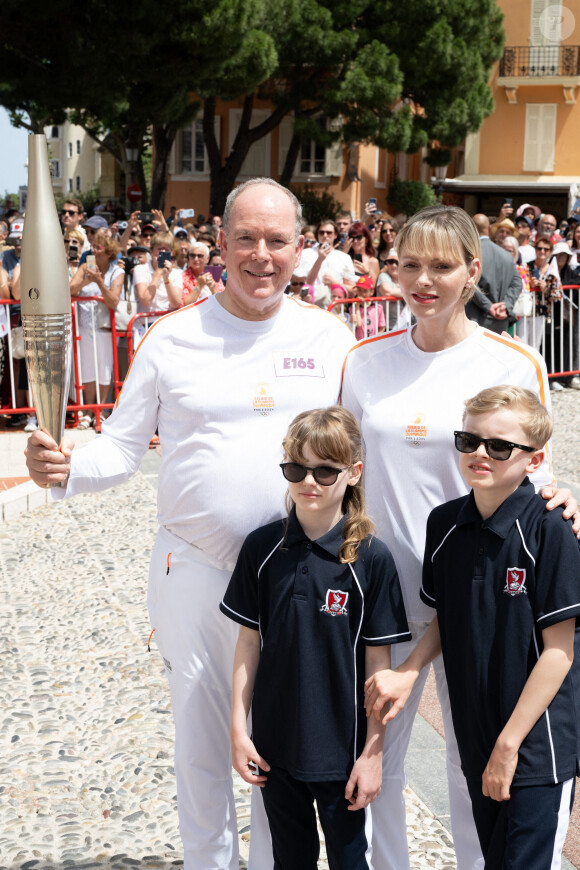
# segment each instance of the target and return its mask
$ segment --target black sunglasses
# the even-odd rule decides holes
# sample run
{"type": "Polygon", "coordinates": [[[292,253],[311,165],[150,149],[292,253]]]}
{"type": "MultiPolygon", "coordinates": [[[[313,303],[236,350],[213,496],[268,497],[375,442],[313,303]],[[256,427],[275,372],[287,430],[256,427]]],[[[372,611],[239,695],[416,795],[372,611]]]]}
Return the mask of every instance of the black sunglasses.
{"type": "Polygon", "coordinates": [[[396,259],[387,259],[385,262],[390,265],[398,265],[399,261],[396,259]]]}
{"type": "Polygon", "coordinates": [[[356,235],[351,235],[348,237],[352,240],[361,240],[365,237],[364,236],[363,234],[360,234],[356,235]]]}
{"type": "Polygon", "coordinates": [[[308,472],[311,472],[314,479],[319,485],[326,486],[333,485],[336,481],[339,474],[347,470],[352,466],[341,469],[323,465],[315,467],[308,467],[301,464],[290,462],[280,464],[285,479],[293,483],[297,483],[303,481],[306,477],[308,472]]]}
{"type": "Polygon", "coordinates": [[[61,215],[69,215],[73,216],[80,213],[78,210],[64,209],[64,207],[61,211],[61,215]]]}
{"type": "Polygon", "coordinates": [[[529,453],[534,452],[537,448],[521,445],[501,439],[496,438],[484,439],[472,433],[460,431],[454,431],[455,442],[455,446],[458,451],[467,454],[476,452],[480,444],[484,444],[487,455],[492,459],[500,461],[504,461],[509,459],[514,448],[522,450],[529,453]]]}

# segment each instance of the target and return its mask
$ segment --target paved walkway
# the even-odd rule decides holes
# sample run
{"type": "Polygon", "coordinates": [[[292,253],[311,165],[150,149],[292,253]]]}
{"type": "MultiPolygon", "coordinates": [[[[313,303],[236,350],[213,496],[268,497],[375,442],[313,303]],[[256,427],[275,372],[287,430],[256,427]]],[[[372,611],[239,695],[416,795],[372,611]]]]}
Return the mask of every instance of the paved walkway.
{"type": "MultiPolygon", "coordinates": [[[[0,494],[0,657],[0,870],[60,870],[66,868],[160,868],[166,870],[181,863],[181,847],[177,827],[171,718],[166,681],[153,643],[151,655],[146,650],[149,631],[145,600],[148,556],[155,533],[155,485],[159,456],[151,450],[134,480],[107,493],[81,496],[58,505],[36,506],[45,496],[29,482],[0,494]]],[[[455,867],[446,796],[443,740],[430,722],[437,723],[436,701],[430,698],[424,706],[425,719],[418,717],[408,759],[409,785],[406,794],[411,867],[445,870],[455,867]]],[[[0,433],[0,478],[23,477],[26,473],[22,458],[25,436],[21,433],[0,433]]],[[[240,838],[240,867],[246,867],[249,838],[249,789],[238,777],[235,782],[240,838]]],[[[565,438],[576,438],[577,429],[566,428],[565,438]]],[[[84,440],[95,433],[73,433],[84,440]]],[[[322,856],[319,867],[328,867],[322,856]]]]}
{"type": "MultiPolygon", "coordinates": [[[[154,484],[157,458],[151,451],[139,476],[108,493],[81,496],[61,504],[41,507],[4,522],[0,534],[0,870],[55,870],[66,867],[125,868],[140,866],[168,869],[181,860],[172,763],[172,726],[166,682],[153,642],[151,655],[147,653],[148,624],[145,599],[148,556],[156,529],[154,484]]],[[[410,788],[406,793],[412,867],[446,870],[455,866],[451,840],[444,826],[410,788]]],[[[236,784],[242,868],[246,866],[249,838],[249,788],[238,777],[236,784]]]]}

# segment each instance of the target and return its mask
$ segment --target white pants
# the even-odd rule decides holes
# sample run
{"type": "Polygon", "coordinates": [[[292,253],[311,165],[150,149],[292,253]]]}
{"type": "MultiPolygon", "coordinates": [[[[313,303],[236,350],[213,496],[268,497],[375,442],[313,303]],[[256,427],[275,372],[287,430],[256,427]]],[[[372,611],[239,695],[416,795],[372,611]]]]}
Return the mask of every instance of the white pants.
{"type": "MultiPolygon", "coordinates": [[[[374,870],[408,870],[410,865],[406,832],[406,815],[403,791],[406,786],[404,763],[413,724],[429,669],[424,668],[416,682],[404,709],[387,725],[383,759],[383,779],[381,793],[372,805],[372,863],[374,870]]],[[[438,697],[441,705],[446,741],[446,761],[452,829],[458,870],[480,870],[484,865],[473,817],[470,799],[465,778],[461,770],[459,756],[452,723],[442,658],[440,655],[433,663],[435,672],[438,697]]],[[[410,625],[414,640],[391,646],[391,664],[394,669],[405,660],[416,645],[425,629],[424,625],[410,625]]]]}
{"type": "MultiPolygon", "coordinates": [[[[238,838],[234,797],[229,734],[233,656],[239,628],[218,610],[232,571],[209,563],[203,553],[161,527],[152,552],[149,579],[148,606],[155,641],[164,662],[170,688],[175,728],[175,766],[180,833],[183,845],[185,870],[238,870],[238,838]]],[[[268,825],[260,794],[252,794],[250,870],[264,870],[273,866],[273,862],[268,825]]]]}

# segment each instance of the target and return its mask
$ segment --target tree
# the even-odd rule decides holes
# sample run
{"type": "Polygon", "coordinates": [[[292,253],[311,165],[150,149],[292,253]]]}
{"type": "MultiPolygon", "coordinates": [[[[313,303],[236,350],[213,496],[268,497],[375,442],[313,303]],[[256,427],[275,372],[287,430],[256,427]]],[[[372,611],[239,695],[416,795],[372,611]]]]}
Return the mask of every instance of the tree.
{"type": "Polygon", "coordinates": [[[127,168],[125,148],[128,141],[141,147],[153,138],[152,203],[163,206],[168,154],[178,129],[192,120],[203,103],[203,127],[211,174],[211,210],[220,213],[252,144],[275,129],[287,115],[292,115],[295,129],[280,180],[289,183],[303,139],[313,139],[326,147],[341,136],[347,142],[373,142],[392,151],[413,152],[433,141],[448,148],[460,143],[468,132],[477,130],[493,107],[487,76],[503,47],[502,16],[494,0],[325,0],[189,0],[163,6],[161,17],[155,0],[143,0],[135,6],[86,0],[81,15],[70,15],[70,5],[64,0],[52,0],[49,16],[42,0],[4,0],[0,12],[3,39],[0,43],[0,103],[12,111],[14,120],[37,131],[64,118],[68,109],[127,168]],[[223,161],[214,126],[216,98],[242,100],[242,121],[229,153],[223,161]],[[251,127],[252,109],[258,100],[267,100],[273,110],[264,123],[251,127]],[[324,126],[319,119],[339,119],[339,123],[324,126]],[[65,38],[62,21],[68,21],[65,38]]]}
{"type": "Polygon", "coordinates": [[[423,208],[436,204],[437,200],[433,189],[428,185],[420,181],[395,179],[390,185],[387,200],[394,209],[408,217],[410,217],[423,208]]]}
{"type": "Polygon", "coordinates": [[[280,181],[289,184],[303,138],[310,138],[326,147],[341,134],[346,142],[372,142],[391,151],[414,152],[434,139],[450,147],[461,143],[468,132],[477,130],[493,107],[491,92],[487,84],[492,64],[500,57],[503,45],[502,15],[495,0],[369,0],[291,0],[281,5],[279,0],[268,0],[268,13],[262,24],[275,42],[279,61],[272,76],[252,91],[245,87],[237,96],[244,99],[242,119],[232,150],[222,164],[214,130],[215,96],[227,98],[216,81],[213,94],[197,93],[204,99],[204,134],[211,171],[211,210],[219,213],[252,144],[275,128],[287,114],[294,113],[294,133],[280,181]],[[271,101],[273,109],[269,119],[251,128],[251,110],[258,99],[271,101]],[[320,116],[342,120],[342,130],[323,128],[318,122],[320,116]]]}
{"type": "MultiPolygon", "coordinates": [[[[276,56],[271,37],[255,27],[254,20],[262,17],[264,0],[216,0],[209,5],[201,0],[188,0],[165,6],[160,18],[158,2],[143,0],[136,6],[86,0],[81,15],[71,15],[69,2],[54,0],[48,16],[44,2],[32,0],[24,7],[15,0],[5,0],[0,13],[3,39],[0,43],[0,66],[3,72],[0,84],[0,103],[10,110],[13,122],[39,133],[47,123],[62,123],[68,115],[83,126],[104,148],[110,151],[127,172],[126,146],[137,147],[141,153],[152,139],[155,145],[152,178],[152,204],[163,208],[169,152],[178,129],[196,116],[200,103],[190,98],[192,90],[204,90],[221,77],[228,78],[234,67],[243,68],[248,87],[253,88],[274,70],[276,56]],[[216,36],[219,32],[220,51],[216,51],[216,36]],[[61,21],[68,21],[64,38],[61,21]]],[[[139,181],[145,182],[140,158],[137,167],[139,181]]],[[[238,90],[242,83],[233,75],[231,82],[238,90]]]]}

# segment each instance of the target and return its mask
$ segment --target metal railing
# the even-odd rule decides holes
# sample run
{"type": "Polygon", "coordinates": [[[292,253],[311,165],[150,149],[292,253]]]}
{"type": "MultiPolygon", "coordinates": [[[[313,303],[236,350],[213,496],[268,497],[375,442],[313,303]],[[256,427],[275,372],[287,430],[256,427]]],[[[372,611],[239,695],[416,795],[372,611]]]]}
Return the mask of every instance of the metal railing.
{"type": "MultiPolygon", "coordinates": [[[[552,300],[548,314],[537,313],[535,305],[531,316],[518,319],[517,332],[540,352],[545,359],[549,378],[580,375],[580,285],[565,285],[562,300],[552,300]]],[[[113,402],[107,402],[107,397],[97,394],[97,403],[89,404],[84,402],[84,386],[80,349],[81,337],[78,327],[77,305],[82,301],[104,301],[102,297],[76,297],[71,301],[73,316],[73,358],[70,397],[67,409],[72,415],[69,425],[76,424],[80,412],[90,410],[95,412],[95,426],[99,431],[101,411],[112,408],[124,382],[119,365],[119,339],[126,339],[128,348],[127,363],[131,362],[136,348],[144,333],[154,321],[169,312],[159,311],[135,314],[124,331],[116,328],[114,312],[110,312],[111,327],[110,332],[113,366],[112,391],[113,402]]],[[[409,310],[402,299],[394,296],[360,297],[332,302],[328,310],[344,320],[359,340],[406,327],[412,322],[409,310]],[[383,313],[379,315],[379,305],[383,313]]],[[[4,374],[10,406],[1,408],[4,415],[34,413],[34,407],[17,406],[17,365],[24,365],[24,360],[15,360],[13,356],[13,334],[14,324],[10,323],[10,308],[18,304],[11,300],[0,300],[7,310],[9,327],[6,336],[1,340],[5,342],[4,374]]],[[[92,342],[92,353],[96,371],[99,352],[96,336],[96,314],[88,340],[92,342]]]]}
{"type": "Polygon", "coordinates": [[[580,75],[580,46],[558,45],[534,46],[510,46],[505,48],[499,67],[499,77],[574,77],[580,75]]]}

